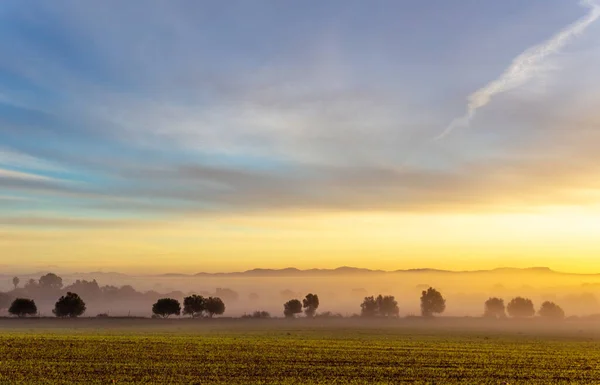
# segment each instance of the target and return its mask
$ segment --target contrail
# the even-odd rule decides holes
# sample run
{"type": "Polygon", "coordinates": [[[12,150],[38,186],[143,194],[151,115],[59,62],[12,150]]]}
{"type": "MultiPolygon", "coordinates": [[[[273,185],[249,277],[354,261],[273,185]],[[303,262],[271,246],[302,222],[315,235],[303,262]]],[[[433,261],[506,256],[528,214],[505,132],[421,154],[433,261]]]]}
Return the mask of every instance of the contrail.
{"type": "Polygon", "coordinates": [[[434,140],[442,139],[457,127],[467,127],[478,109],[488,104],[494,95],[505,92],[520,86],[533,77],[539,70],[541,64],[547,56],[557,52],[573,39],[580,34],[600,17],[600,6],[591,0],[583,0],[581,4],[590,8],[589,12],[583,17],[559,32],[547,41],[528,49],[514,59],[509,67],[503,72],[501,76],[475,92],[468,97],[467,109],[464,116],[454,119],[441,134],[434,138],[434,140]]]}

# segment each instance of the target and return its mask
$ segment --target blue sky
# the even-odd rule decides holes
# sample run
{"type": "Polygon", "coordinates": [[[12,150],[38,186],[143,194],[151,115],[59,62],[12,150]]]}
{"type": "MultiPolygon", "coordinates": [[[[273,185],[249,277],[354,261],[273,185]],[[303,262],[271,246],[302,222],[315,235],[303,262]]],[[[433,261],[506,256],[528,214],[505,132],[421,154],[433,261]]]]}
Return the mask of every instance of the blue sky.
{"type": "Polygon", "coordinates": [[[600,42],[600,23],[593,18],[600,6],[564,0],[444,1],[214,1],[42,2],[13,0],[0,4],[0,156],[0,225],[4,229],[22,228],[105,227],[133,221],[150,221],[215,213],[230,213],[307,210],[415,212],[531,211],[534,207],[595,204],[597,165],[600,42]],[[564,30],[570,37],[526,66],[526,75],[491,97],[470,122],[435,141],[451,122],[465,114],[470,96],[500,78],[518,56],[553,39],[564,30]],[[582,19],[586,24],[576,32],[571,27],[582,19]]]}

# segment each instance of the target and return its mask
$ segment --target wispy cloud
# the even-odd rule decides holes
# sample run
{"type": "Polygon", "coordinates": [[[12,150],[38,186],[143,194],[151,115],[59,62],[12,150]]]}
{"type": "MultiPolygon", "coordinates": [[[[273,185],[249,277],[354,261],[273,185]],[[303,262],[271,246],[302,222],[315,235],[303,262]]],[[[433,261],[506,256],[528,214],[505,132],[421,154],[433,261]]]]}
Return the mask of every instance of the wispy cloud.
{"type": "Polygon", "coordinates": [[[16,196],[0,195],[0,201],[27,201],[31,200],[31,198],[16,196]]]}
{"type": "Polygon", "coordinates": [[[61,171],[61,167],[53,163],[6,147],[0,147],[0,165],[15,167],[33,170],[61,171]]]}
{"type": "Polygon", "coordinates": [[[14,171],[12,170],[0,169],[0,179],[13,179],[29,181],[51,181],[54,179],[49,177],[29,173],[14,171]]]}
{"type": "Polygon", "coordinates": [[[522,85],[539,73],[544,67],[544,62],[548,56],[558,52],[574,38],[583,33],[586,28],[600,18],[600,5],[590,0],[585,0],[580,3],[590,8],[589,12],[583,17],[559,32],[547,41],[528,49],[514,59],[509,67],[499,77],[473,93],[469,96],[466,113],[461,117],[455,119],[434,139],[439,140],[451,133],[455,128],[468,126],[479,108],[486,106],[495,95],[514,89],[522,85]]]}
{"type": "Polygon", "coordinates": [[[147,221],[143,222],[126,219],[109,219],[57,217],[24,216],[18,217],[12,217],[0,216],[0,225],[14,227],[63,227],[79,229],[94,228],[111,228],[129,226],[134,226],[138,227],[147,225],[151,222],[147,221]]]}
{"type": "MultiPolygon", "coordinates": [[[[450,144],[441,151],[421,152],[418,159],[404,160],[445,123],[447,108],[441,90],[453,90],[455,78],[459,83],[470,59],[451,44],[456,41],[483,44],[498,40],[496,34],[471,37],[472,26],[450,30],[456,36],[445,45],[438,42],[448,32],[426,16],[434,11],[423,2],[416,19],[430,21],[421,26],[436,43],[413,44],[415,39],[391,32],[390,27],[409,23],[380,24],[381,12],[373,14],[382,30],[356,35],[354,21],[338,32],[330,26],[333,18],[344,24],[337,11],[328,16],[318,9],[305,9],[303,29],[296,23],[287,34],[279,34],[282,14],[264,20],[260,29],[242,12],[219,11],[214,23],[199,23],[197,18],[212,14],[199,5],[195,12],[187,7],[152,5],[140,16],[139,2],[114,15],[114,5],[23,8],[21,18],[11,13],[0,25],[27,24],[46,19],[47,30],[25,35],[21,27],[4,36],[4,47],[19,51],[0,59],[0,67],[16,84],[0,88],[0,101],[8,105],[0,120],[7,122],[0,131],[0,179],[0,194],[40,197],[45,201],[36,208],[51,208],[64,215],[99,217],[125,213],[146,218],[219,211],[234,212],[269,210],[467,210],[467,206],[486,206],[522,197],[534,201],[547,174],[555,179],[575,176],[572,169],[546,168],[553,142],[528,146],[542,125],[547,133],[549,114],[538,111],[560,111],[571,129],[582,114],[567,111],[566,106],[576,104],[574,98],[554,104],[549,95],[534,106],[521,103],[522,113],[505,117],[511,127],[528,127],[516,133],[507,128],[494,146],[479,152],[481,137],[474,137],[456,149],[450,144]],[[432,53],[457,64],[442,71],[431,62],[432,53]],[[532,153],[544,161],[530,165],[532,153]],[[51,31],[55,47],[44,36],[51,31]],[[28,12],[40,12],[33,19],[28,12]]],[[[591,12],[544,43],[531,48],[517,58],[503,75],[470,96],[465,123],[496,95],[523,84],[546,65],[545,58],[561,48],[599,17],[599,6],[588,2],[591,12]]],[[[548,2],[513,7],[530,34],[556,30],[580,16],[562,12],[584,13],[580,8],[548,2]]],[[[597,69],[589,68],[589,76],[580,69],[595,62],[573,54],[573,68],[561,81],[568,86],[556,91],[563,99],[569,89],[590,90],[590,105],[597,105],[597,69]]],[[[581,144],[598,144],[598,137],[588,134],[563,154],[573,161],[596,163],[595,151],[580,151],[581,144]]],[[[474,7],[494,28],[513,28],[515,22],[487,4],[474,7]]],[[[563,199],[569,186],[558,184],[545,188],[542,203],[563,199]]],[[[486,61],[497,62],[504,56],[506,40],[501,39],[486,61]]],[[[597,189],[591,177],[598,169],[591,167],[577,182],[585,188],[597,189]]],[[[39,225],[43,220],[10,221],[14,225],[39,225]]],[[[69,219],[55,226],[76,226],[80,223],[69,219]]],[[[298,17],[297,11],[290,13],[290,21],[298,17]]],[[[478,84],[488,82],[488,74],[478,84]]]]}

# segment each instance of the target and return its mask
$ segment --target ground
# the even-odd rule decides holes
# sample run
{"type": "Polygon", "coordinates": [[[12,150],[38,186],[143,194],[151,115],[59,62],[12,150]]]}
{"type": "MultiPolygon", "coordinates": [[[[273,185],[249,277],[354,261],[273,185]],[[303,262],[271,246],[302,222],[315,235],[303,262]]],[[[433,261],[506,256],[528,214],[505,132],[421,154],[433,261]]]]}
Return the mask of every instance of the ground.
{"type": "Polygon", "coordinates": [[[433,384],[600,384],[600,331],[593,323],[567,323],[550,325],[537,322],[519,323],[507,321],[490,324],[475,320],[393,320],[364,322],[356,320],[203,320],[83,319],[75,320],[1,319],[0,324],[0,383],[100,384],[115,383],[250,384],[389,384],[410,383],[433,384]]]}

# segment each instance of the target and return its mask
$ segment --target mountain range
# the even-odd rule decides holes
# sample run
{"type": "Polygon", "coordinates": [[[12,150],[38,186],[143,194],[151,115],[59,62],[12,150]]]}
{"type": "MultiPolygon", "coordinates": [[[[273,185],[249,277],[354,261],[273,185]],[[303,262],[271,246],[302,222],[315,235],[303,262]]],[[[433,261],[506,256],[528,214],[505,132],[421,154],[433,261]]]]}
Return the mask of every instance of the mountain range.
{"type": "Polygon", "coordinates": [[[546,267],[515,268],[509,267],[505,267],[486,270],[466,270],[458,271],[428,268],[406,269],[402,269],[389,271],[343,266],[332,269],[319,269],[315,268],[302,270],[297,268],[291,267],[280,269],[269,269],[259,268],[237,272],[227,272],[213,273],[201,272],[193,274],[188,274],[170,273],[157,275],[161,277],[216,277],[220,276],[227,277],[280,277],[303,276],[343,276],[345,275],[384,274],[429,273],[448,274],[474,274],[497,273],[511,274],[512,273],[526,273],[587,276],[592,275],[600,275],[595,273],[589,274],[568,273],[556,271],[546,267]]]}
{"type": "MultiPolygon", "coordinates": [[[[256,268],[250,270],[234,272],[219,272],[215,273],[201,272],[188,274],[178,273],[169,273],[149,275],[135,275],[116,272],[103,272],[97,271],[91,272],[61,273],[59,268],[55,269],[56,273],[68,276],[76,276],[82,279],[88,279],[94,277],[116,278],[137,277],[161,277],[166,278],[189,277],[297,277],[334,276],[373,275],[406,274],[441,274],[448,275],[465,274],[470,275],[493,274],[542,274],[552,276],[600,276],[600,273],[570,273],[553,270],[547,267],[537,267],[523,268],[503,267],[485,270],[449,270],[430,268],[402,269],[389,271],[383,270],[343,266],[338,268],[328,269],[300,269],[292,267],[277,269],[256,268]]],[[[42,271],[31,274],[18,274],[22,276],[40,276],[50,271],[42,271]]],[[[12,277],[14,274],[0,273],[0,277],[12,277]]]]}

